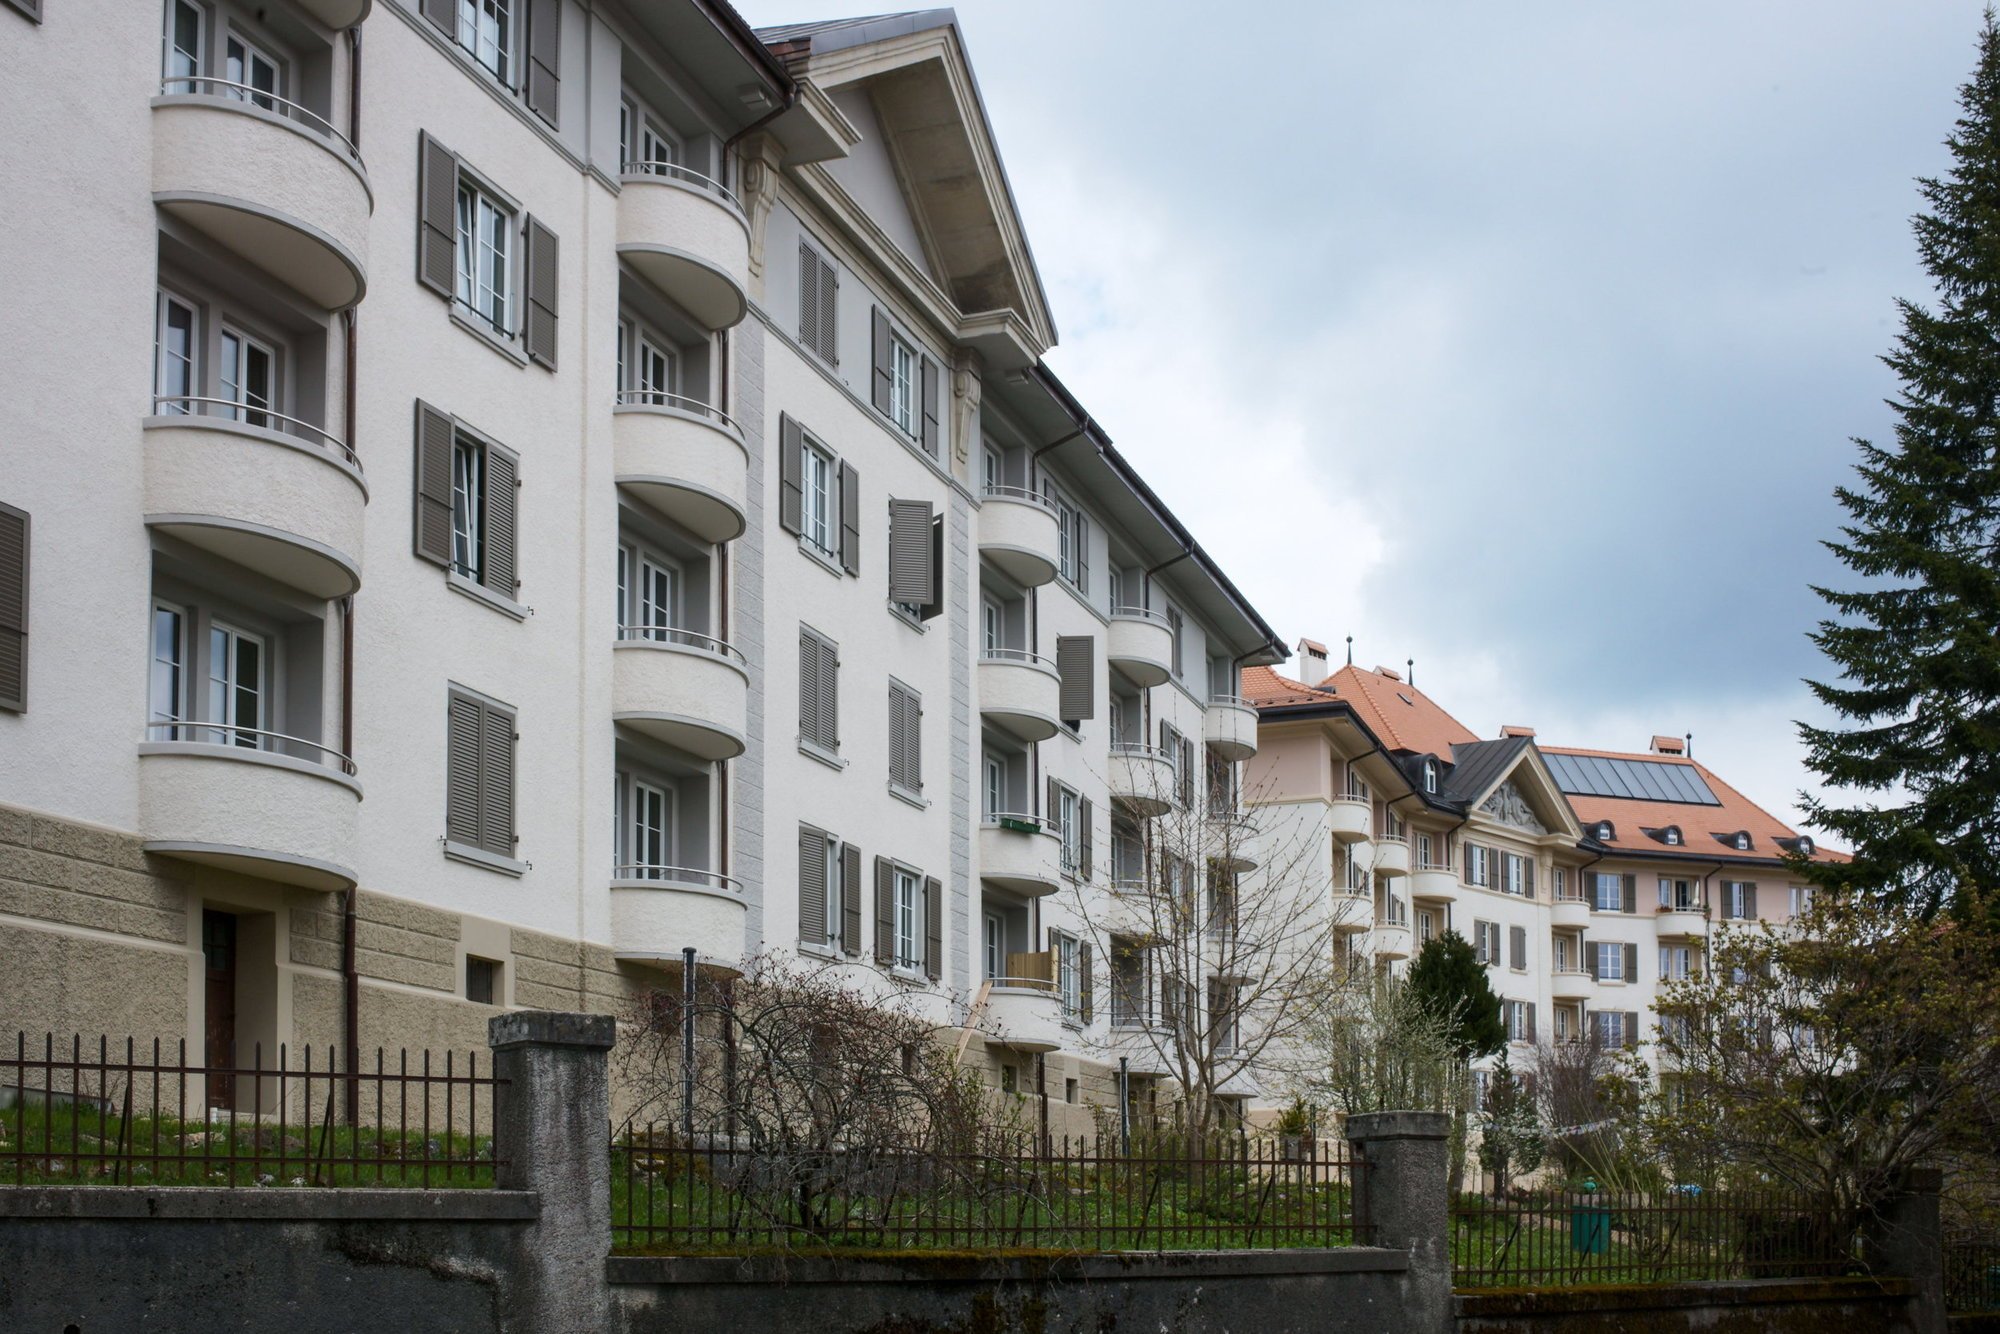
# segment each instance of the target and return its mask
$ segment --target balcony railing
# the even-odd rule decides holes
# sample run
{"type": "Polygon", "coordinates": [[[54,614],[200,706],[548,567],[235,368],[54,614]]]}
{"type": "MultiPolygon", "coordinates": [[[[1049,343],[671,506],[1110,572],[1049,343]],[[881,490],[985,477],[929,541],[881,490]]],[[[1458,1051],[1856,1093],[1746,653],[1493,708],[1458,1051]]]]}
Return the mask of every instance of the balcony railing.
{"type": "Polygon", "coordinates": [[[704,633],[672,627],[652,625],[622,625],[617,628],[617,639],[622,642],[647,642],[671,644],[694,649],[724,658],[740,665],[747,665],[743,654],[732,645],[721,639],[704,633]]]}
{"type": "Polygon", "coordinates": [[[160,94],[170,96],[209,94],[230,101],[247,104],[294,122],[337,145],[357,164],[361,164],[361,156],[357,147],[326,118],[297,103],[247,84],[208,76],[173,76],[163,80],[160,94]]]}
{"type": "Polygon", "coordinates": [[[1116,618],[1135,619],[1154,622],[1164,627],[1170,627],[1171,623],[1164,613],[1143,607],[1131,606],[1121,606],[1112,608],[1111,615],[1116,618]]]}
{"type": "Polygon", "coordinates": [[[989,647],[981,650],[980,657],[981,661],[1012,663],[1045,667],[1052,671],[1056,669],[1056,664],[1050,659],[1026,649],[989,647]]]}
{"type": "Polygon", "coordinates": [[[644,406],[665,407],[709,420],[741,438],[742,428],[734,419],[717,407],[692,397],[655,390],[632,389],[619,391],[615,397],[615,406],[644,406]]]}
{"type": "Polygon", "coordinates": [[[345,775],[354,776],[357,771],[354,761],[336,749],[316,741],[267,730],[199,721],[163,720],[147,723],[146,738],[152,741],[181,742],[285,755],[336,769],[345,775]]]}
{"type": "Polygon", "coordinates": [[[645,863],[628,863],[615,866],[613,873],[615,879],[623,881],[657,881],[670,884],[689,885],[741,896],[743,887],[740,881],[731,876],[705,869],[645,863]]]}
{"type": "Polygon", "coordinates": [[[983,488],[982,497],[989,499],[997,499],[1035,505],[1048,510],[1052,513],[1056,512],[1053,500],[1030,488],[1001,485],[988,485],[983,488]]]}
{"type": "Polygon", "coordinates": [[[357,454],[343,441],[318,425],[274,411],[268,407],[217,397],[184,395],[154,397],[154,414],[164,416],[210,417],[273,430],[302,438],[329,451],[358,471],[362,466],[357,454]]]}
{"type": "Polygon", "coordinates": [[[674,163],[650,161],[635,161],[622,164],[621,174],[628,176],[651,176],[675,180],[715,197],[740,213],[741,203],[728,187],[710,177],[674,163]]]}

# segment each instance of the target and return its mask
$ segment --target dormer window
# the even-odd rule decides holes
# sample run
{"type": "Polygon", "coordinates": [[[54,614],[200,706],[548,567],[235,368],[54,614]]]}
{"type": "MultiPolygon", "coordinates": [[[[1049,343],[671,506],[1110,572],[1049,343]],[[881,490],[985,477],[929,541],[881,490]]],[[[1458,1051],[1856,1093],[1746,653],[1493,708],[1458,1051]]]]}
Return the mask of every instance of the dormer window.
{"type": "Polygon", "coordinates": [[[1679,846],[1681,842],[1681,833],[1677,827],[1668,827],[1661,832],[1661,841],[1668,846],[1679,846]]]}
{"type": "Polygon", "coordinates": [[[1423,761],[1422,772],[1423,786],[1426,793],[1436,795],[1439,789],[1439,777],[1437,760],[1427,757],[1423,761]]]}
{"type": "Polygon", "coordinates": [[[1734,844],[1735,848],[1740,851],[1750,851],[1752,843],[1751,839],[1747,832],[1740,832],[1735,835],[1734,844]]]}
{"type": "Polygon", "coordinates": [[[1594,826],[1593,838],[1601,842],[1610,842],[1615,840],[1615,832],[1613,824],[1608,821],[1601,821],[1594,826]]]}
{"type": "Polygon", "coordinates": [[[1800,835],[1796,842],[1796,847],[1801,856],[1811,857],[1814,852],[1813,843],[1809,836],[1800,835]]]}

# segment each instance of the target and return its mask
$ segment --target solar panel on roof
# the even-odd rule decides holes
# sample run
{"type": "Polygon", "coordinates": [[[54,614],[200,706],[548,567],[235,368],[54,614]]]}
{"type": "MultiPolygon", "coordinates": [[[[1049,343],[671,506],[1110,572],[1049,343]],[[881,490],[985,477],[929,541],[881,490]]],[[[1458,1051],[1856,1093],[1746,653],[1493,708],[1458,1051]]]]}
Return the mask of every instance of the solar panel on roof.
{"type": "Polygon", "coordinates": [[[1560,789],[1569,794],[1720,806],[1722,804],[1697,770],[1690,765],[1654,761],[1545,753],[1545,757],[1560,789]]]}

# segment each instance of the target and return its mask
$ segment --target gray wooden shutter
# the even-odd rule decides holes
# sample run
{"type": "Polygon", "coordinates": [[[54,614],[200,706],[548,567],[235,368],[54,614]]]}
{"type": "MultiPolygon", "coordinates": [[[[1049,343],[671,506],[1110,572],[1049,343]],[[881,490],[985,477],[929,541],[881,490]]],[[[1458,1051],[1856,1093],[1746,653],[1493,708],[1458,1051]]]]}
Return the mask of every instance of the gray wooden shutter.
{"type": "Polygon", "coordinates": [[[26,512],[0,502],[0,709],[23,713],[26,708],[31,517],[26,512]]]}
{"type": "Polygon", "coordinates": [[[1747,882],[1745,888],[1745,909],[1747,917],[1753,919],[1758,916],[1757,899],[1757,884],[1753,882],[1747,882]]]}
{"type": "Polygon", "coordinates": [[[877,411],[889,415],[892,408],[891,334],[889,319],[880,308],[876,306],[871,313],[871,347],[872,351],[871,400],[877,411]]]}
{"type": "Polygon", "coordinates": [[[943,940],[943,920],[941,882],[937,877],[927,877],[924,883],[923,910],[926,930],[924,968],[926,976],[934,981],[940,978],[944,961],[943,940]]]}
{"type": "Polygon", "coordinates": [[[801,825],[799,831],[799,938],[802,943],[818,946],[826,943],[828,925],[825,918],[826,898],[826,836],[824,832],[807,825],[801,825]]]}
{"type": "Polygon", "coordinates": [[[920,375],[921,413],[921,442],[928,455],[938,459],[940,452],[939,414],[940,410],[938,365],[928,356],[921,358],[920,375]]]}
{"type": "Polygon", "coordinates": [[[821,660],[820,642],[814,634],[802,628],[800,637],[799,660],[800,684],[800,737],[817,745],[823,744],[819,705],[821,691],[818,680],[821,660]]]}
{"type": "Polygon", "coordinates": [[[819,668],[817,680],[819,691],[818,709],[822,740],[827,749],[837,751],[840,743],[838,696],[838,651],[832,642],[823,639],[819,641],[819,668]]]}
{"type": "Polygon", "coordinates": [[[1629,1048],[1638,1045],[1640,1039],[1639,1030],[1639,1013],[1629,1011],[1624,1013],[1624,1038],[1623,1045],[1629,1048]]]}
{"type": "Polygon", "coordinates": [[[482,708],[476,700],[454,692],[448,698],[446,838],[470,846],[479,846],[480,777],[482,708]]]}
{"type": "Polygon", "coordinates": [[[1527,966],[1527,945],[1525,928],[1517,925],[1510,928],[1511,967],[1524,970],[1527,966]]]}
{"type": "Polygon", "coordinates": [[[1481,920],[1475,920],[1474,925],[1475,960],[1484,966],[1488,961],[1486,944],[1487,940],[1485,922],[1481,920]]]}
{"type": "Polygon", "coordinates": [[[455,37],[456,31],[456,7],[455,0],[421,0],[422,12],[427,19],[443,31],[455,37]]]}
{"type": "Polygon", "coordinates": [[[819,343],[819,301],[820,285],[818,256],[803,240],[800,246],[799,283],[800,301],[799,340],[806,348],[824,356],[819,343]]]}
{"type": "Polygon", "coordinates": [[[510,451],[490,445],[485,448],[485,469],[482,582],[488,588],[512,599],[517,591],[518,461],[510,451]]]}
{"type": "Polygon", "coordinates": [[[526,104],[552,127],[557,127],[560,72],[560,40],[561,0],[530,0],[528,10],[526,104]]]}
{"type": "Polygon", "coordinates": [[[1081,827],[1080,852],[1080,877],[1088,882],[1093,872],[1094,850],[1093,804],[1086,798],[1080,798],[1078,819],[1081,827]]]}
{"type": "Polygon", "coordinates": [[[912,791],[921,791],[920,705],[917,697],[903,686],[892,682],[889,688],[890,756],[890,776],[893,783],[912,791]]]}
{"type": "Polygon", "coordinates": [[[841,918],[841,949],[847,956],[858,956],[861,949],[862,927],[862,863],[861,852],[857,845],[844,842],[841,849],[842,869],[840,898],[841,918]]]}
{"type": "Polygon", "coordinates": [[[1636,912],[1636,874],[1625,874],[1622,878],[1622,897],[1623,911],[1629,914],[1636,912]]]}
{"type": "MultiPolygon", "coordinates": [[[[455,294],[456,203],[458,191],[458,160],[452,152],[426,133],[420,131],[419,160],[417,280],[449,301],[455,294]]],[[[451,23],[449,0],[441,5],[451,23]]]]}
{"type": "MultiPolygon", "coordinates": [[[[1536,1039],[1536,1011],[1537,1007],[1535,1002],[1527,1002],[1525,1011],[1526,1025],[1525,1038],[1530,1043],[1534,1043],[1536,1039]]],[[[1523,1080],[1532,1080],[1532,1075],[1526,1075],[1523,1080]]]]}
{"type": "Polygon", "coordinates": [[[1535,898],[1535,863],[1533,859],[1524,859],[1523,890],[1524,896],[1531,899],[1535,898]]]}
{"type": "Polygon", "coordinates": [[[1624,965],[1625,979],[1628,983],[1638,981],[1638,969],[1639,951],[1636,943],[1627,943],[1624,947],[1624,965]]]}
{"type": "MultiPolygon", "coordinates": [[[[524,286],[528,297],[523,328],[523,350],[530,359],[552,370],[556,368],[559,291],[559,244],[557,236],[538,220],[530,215],[525,224],[524,286]]],[[[558,0],[542,0],[553,5],[558,0]]]]}
{"type": "Polygon", "coordinates": [[[1079,978],[1081,1020],[1087,1026],[1094,1019],[1094,969],[1092,944],[1088,941],[1079,941],[1077,949],[1077,963],[1079,978]]]}
{"type": "Polygon", "coordinates": [[[802,534],[803,522],[802,477],[804,434],[801,423],[787,415],[781,415],[779,475],[780,481],[780,506],[779,521],[784,531],[797,535],[802,534]]]}
{"type": "Polygon", "coordinates": [[[1094,637],[1087,635],[1073,636],[1058,636],[1056,643],[1056,664],[1061,680],[1059,699],[1059,713],[1063,719],[1073,722],[1094,718],[1094,637]]]}
{"type": "Polygon", "coordinates": [[[1081,510],[1072,511],[1073,538],[1075,559],[1075,587],[1087,596],[1090,590],[1089,569],[1089,521],[1081,510]]]}
{"type": "Polygon", "coordinates": [[[843,569],[850,575],[858,576],[860,560],[859,517],[860,490],[857,470],[844,460],[839,466],[840,515],[841,519],[840,559],[843,569]]]}
{"type": "Polygon", "coordinates": [[[1046,803],[1044,809],[1044,822],[1051,829],[1055,828],[1059,812],[1059,783],[1053,776],[1046,779],[1046,803]]]}
{"type": "Polygon", "coordinates": [[[935,573],[932,567],[932,530],[933,506],[930,501],[892,499],[889,503],[890,519],[889,597],[894,602],[921,606],[932,602],[936,598],[935,573]]]}
{"type": "Polygon", "coordinates": [[[818,298],[817,302],[818,336],[821,357],[831,366],[839,367],[837,324],[838,298],[838,271],[831,262],[823,257],[816,257],[818,268],[818,298]]]}
{"type": "Polygon", "coordinates": [[[943,547],[944,524],[941,514],[932,522],[930,556],[935,596],[921,607],[919,619],[925,622],[941,614],[945,606],[945,569],[943,547]]]}
{"type": "Polygon", "coordinates": [[[481,757],[479,779],[480,846],[499,855],[512,857],[515,845],[515,792],[514,719],[512,714],[485,704],[482,708],[481,757]]]}
{"type": "Polygon", "coordinates": [[[1596,981],[1599,977],[1599,964],[1596,947],[1583,936],[1579,936],[1579,947],[1582,953],[1586,970],[1591,978],[1596,981]]]}
{"type": "Polygon", "coordinates": [[[878,964],[888,966],[894,962],[894,867],[886,858],[876,857],[875,863],[876,936],[875,957],[878,964]]]}
{"type": "Polygon", "coordinates": [[[452,508],[453,504],[452,459],[454,427],[450,416],[420,400],[416,401],[415,448],[414,547],[416,556],[448,568],[452,557],[452,508]]]}

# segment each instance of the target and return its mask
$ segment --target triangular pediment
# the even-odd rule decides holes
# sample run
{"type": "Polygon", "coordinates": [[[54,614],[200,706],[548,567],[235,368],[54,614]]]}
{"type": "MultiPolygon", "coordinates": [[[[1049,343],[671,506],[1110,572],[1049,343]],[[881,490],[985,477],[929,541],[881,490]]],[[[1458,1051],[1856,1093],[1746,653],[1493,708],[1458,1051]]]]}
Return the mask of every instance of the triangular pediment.
{"type": "Polygon", "coordinates": [[[1534,836],[1554,833],[1573,841],[1582,837],[1582,829],[1566,796],[1562,793],[1539,750],[1530,742],[1524,742],[1505,765],[1497,769],[1479,790],[1465,794],[1467,810],[1484,820],[1534,836]]]}

